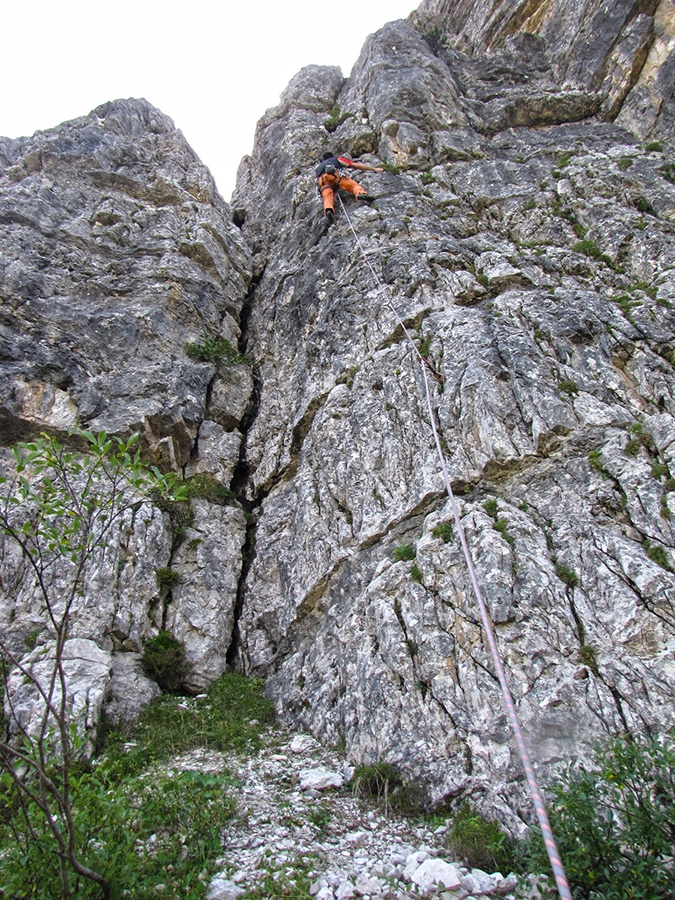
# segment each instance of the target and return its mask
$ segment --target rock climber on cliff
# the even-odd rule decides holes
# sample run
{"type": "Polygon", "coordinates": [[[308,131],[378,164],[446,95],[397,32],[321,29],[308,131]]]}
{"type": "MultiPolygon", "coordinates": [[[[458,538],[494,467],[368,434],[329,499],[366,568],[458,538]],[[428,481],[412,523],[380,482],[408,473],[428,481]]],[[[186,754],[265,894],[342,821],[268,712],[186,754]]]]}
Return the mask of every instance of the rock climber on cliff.
{"type": "Polygon", "coordinates": [[[385,170],[380,167],[373,167],[366,164],[353,161],[344,157],[335,156],[331,151],[325,151],[322,155],[322,159],[315,171],[318,190],[323,200],[324,212],[329,224],[333,224],[335,216],[334,205],[335,194],[338,188],[344,190],[353,195],[356,199],[368,202],[373,202],[375,198],[368,194],[362,186],[342,173],[342,169],[346,167],[379,173],[385,170]]]}

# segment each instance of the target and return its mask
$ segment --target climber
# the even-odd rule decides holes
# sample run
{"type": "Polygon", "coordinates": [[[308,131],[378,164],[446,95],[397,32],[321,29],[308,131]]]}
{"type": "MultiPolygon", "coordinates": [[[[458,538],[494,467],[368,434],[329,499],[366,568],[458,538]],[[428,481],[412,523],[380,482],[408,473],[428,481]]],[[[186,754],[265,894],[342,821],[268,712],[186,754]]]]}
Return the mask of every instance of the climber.
{"type": "Polygon", "coordinates": [[[379,173],[385,170],[380,167],[374,167],[345,158],[336,156],[328,150],[322,154],[322,159],[315,171],[318,190],[323,201],[324,213],[330,226],[334,221],[334,204],[335,192],[339,188],[353,195],[356,199],[371,203],[375,198],[367,193],[363,187],[352,179],[342,174],[342,168],[347,167],[379,173]]]}

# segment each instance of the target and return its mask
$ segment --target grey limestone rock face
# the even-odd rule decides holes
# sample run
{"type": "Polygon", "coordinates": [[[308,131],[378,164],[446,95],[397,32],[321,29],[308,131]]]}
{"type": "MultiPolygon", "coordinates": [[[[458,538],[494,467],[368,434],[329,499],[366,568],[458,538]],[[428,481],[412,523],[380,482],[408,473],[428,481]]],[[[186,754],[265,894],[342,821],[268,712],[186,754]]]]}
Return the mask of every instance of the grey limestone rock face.
{"type": "Polygon", "coordinates": [[[250,275],[249,253],[209,173],[168,118],[144,101],[118,101],[103,105],[85,117],[28,138],[0,141],[0,289],[2,293],[2,429],[5,442],[46,430],[59,433],[77,424],[122,435],[142,430],[145,442],[162,465],[185,465],[205,410],[207,390],[215,375],[215,366],[191,361],[186,354],[186,344],[209,335],[238,340],[238,318],[250,275]]]}
{"type": "MultiPolygon", "coordinates": [[[[256,509],[255,547],[244,586],[238,629],[238,665],[268,677],[268,689],[283,717],[329,743],[344,740],[353,762],[388,760],[428,785],[432,797],[467,796],[494,809],[516,829],[527,808],[520,800],[519,767],[444,491],[418,360],[390,304],[441,380],[430,381],[449,474],[460,499],[463,522],[533,756],[545,779],[562,760],[585,757],[589,743],[606,734],[673,726],[675,543],[672,529],[675,421],[675,247],[672,234],[675,209],[669,146],[647,146],[632,132],[594,117],[610,95],[574,76],[576,44],[552,66],[543,41],[519,32],[498,54],[487,47],[435,53],[410,25],[399,21],[370,37],[349,79],[341,83],[332,70],[306,69],[295,78],[292,95],[312,97],[311,108],[289,109],[285,100],[261,121],[252,155],[242,167],[235,203],[244,211],[243,236],[252,243],[258,276],[247,313],[246,342],[259,381],[256,412],[246,433],[247,496],[256,509]],[[346,197],[330,230],[323,222],[311,170],[325,146],[391,170],[355,176],[378,201],[368,208],[346,197]],[[518,47],[531,82],[501,96],[494,83],[515,78],[518,47]],[[276,194],[264,186],[280,182],[274,169],[294,151],[276,194]]],[[[641,53],[639,17],[634,19],[634,61],[641,53]]],[[[434,9],[441,19],[460,4],[434,9]]],[[[614,98],[624,90],[615,72],[614,98]]],[[[607,40],[597,37],[599,60],[607,40]]]]}
{"type": "MultiPolygon", "coordinates": [[[[97,670],[79,708],[133,716],[154,691],[138,667],[144,639],[166,626],[186,645],[189,689],[199,691],[231,664],[264,677],[282,718],[327,743],[344,741],[352,763],[387,759],[439,798],[469,796],[518,830],[529,816],[521,776],[444,489],[427,407],[426,383],[468,540],[534,759],[545,779],[561,761],[585,757],[590,742],[609,733],[673,727],[675,656],[675,277],[675,165],[672,148],[672,23],[668,3],[475,3],[427,0],[410,22],[394,22],[369,38],[349,79],[333,66],[304,68],[258,125],[253,153],[241,162],[233,214],[171,121],[143,101],[118,101],[33,139],[0,140],[0,282],[2,313],[0,436],[4,444],[43,430],[62,434],[73,423],[121,434],[141,429],[147,456],[201,484],[178,539],[169,513],[151,507],[119,529],[91,572],[72,639],[97,670]],[[345,196],[330,230],[322,215],[312,169],[326,147],[387,170],[355,175],[377,201],[370,207],[345,196]],[[244,357],[200,362],[185,346],[224,337],[244,357]],[[169,594],[159,589],[156,570],[170,567],[178,577],[169,594]],[[211,482],[236,492],[236,501],[208,496],[211,482]],[[425,383],[417,351],[429,361],[425,383]]],[[[50,652],[39,609],[15,548],[5,542],[0,559],[0,614],[6,634],[32,666],[50,652]]]]}
{"type": "MultiPolygon", "coordinates": [[[[548,116],[555,115],[545,97],[570,107],[557,121],[575,121],[597,112],[605,119],[619,122],[644,138],[673,138],[673,92],[675,85],[675,49],[672,0],[649,0],[645,3],[623,0],[609,4],[593,0],[558,0],[529,3],[512,0],[472,3],[465,0],[424,0],[410,18],[423,34],[431,34],[436,42],[445,44],[439,54],[451,63],[452,68],[471,76],[479,69],[484,76],[477,92],[483,94],[491,106],[498,99],[508,106],[520,106],[522,115],[537,119],[536,107],[544,101],[548,116]],[[574,100],[574,90],[582,93],[574,100]]],[[[510,125],[539,124],[535,121],[510,121],[510,125]]]]}
{"type": "MultiPolygon", "coordinates": [[[[122,436],[140,431],[146,461],[229,488],[240,456],[241,426],[253,387],[247,364],[188,355],[188,344],[225,339],[236,352],[240,335],[239,317],[251,277],[251,254],[211,176],[169,118],[143,100],[122,100],[102,105],[87,116],[25,139],[0,139],[0,442],[3,446],[45,432],[63,437],[72,426],[122,436]]],[[[89,697],[86,727],[93,728],[103,703],[112,719],[134,717],[159,689],[143,675],[139,659],[146,639],[170,626],[187,647],[187,687],[198,690],[222,673],[231,639],[245,527],[242,510],[193,499],[191,536],[179,546],[168,514],[146,504],[119,524],[107,547],[92,562],[83,593],[72,612],[71,639],[96,647],[95,696],[89,697]],[[181,580],[172,597],[162,596],[156,573],[170,566],[181,580]]],[[[6,540],[0,549],[0,609],[4,636],[20,659],[52,652],[45,614],[31,575],[14,546],[6,540]]],[[[50,589],[58,596],[60,573],[52,572],[50,589]]],[[[73,709],[79,710],[78,692],[79,677],[73,683],[73,709]]]]}

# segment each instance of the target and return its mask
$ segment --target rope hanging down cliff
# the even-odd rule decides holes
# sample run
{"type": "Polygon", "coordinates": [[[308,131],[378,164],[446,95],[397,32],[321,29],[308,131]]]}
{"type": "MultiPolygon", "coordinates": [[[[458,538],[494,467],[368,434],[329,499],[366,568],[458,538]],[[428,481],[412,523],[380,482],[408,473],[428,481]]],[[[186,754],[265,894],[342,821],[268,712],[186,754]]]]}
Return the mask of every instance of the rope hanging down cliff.
{"type": "Polygon", "coordinates": [[[388,295],[381,280],[373,267],[353,225],[339,193],[338,198],[359,250],[378,287],[383,290],[386,302],[405,335],[420,363],[423,376],[430,421],[447,491],[473,591],[477,603],[514,737],[525,773],[558,891],[561,900],[573,900],[552,831],[546,809],[523,734],[516,708],[509,686],[490,617],[479,586],[456,500],[451,485],[436,423],[436,412],[433,405],[428,373],[428,368],[436,375],[429,363],[422,355],[388,295]]]}

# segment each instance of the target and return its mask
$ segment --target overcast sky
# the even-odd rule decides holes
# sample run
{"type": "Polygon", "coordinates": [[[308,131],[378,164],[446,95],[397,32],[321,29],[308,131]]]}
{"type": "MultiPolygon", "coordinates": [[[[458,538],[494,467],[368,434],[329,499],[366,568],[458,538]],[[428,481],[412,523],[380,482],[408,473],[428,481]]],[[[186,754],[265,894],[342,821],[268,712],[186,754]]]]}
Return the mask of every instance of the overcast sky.
{"type": "Polygon", "coordinates": [[[391,20],[407,17],[420,0],[362,0],[356,4],[293,0],[278,2],[186,0],[117,0],[105,3],[88,0],[36,0],[4,4],[2,15],[2,52],[0,56],[0,135],[17,138],[83,115],[108,100],[142,96],[173,118],[201,159],[209,166],[225,199],[230,199],[240,158],[252,148],[255,124],[267,108],[277,104],[280,93],[297,70],[308,64],[339,65],[347,76],[367,36],[391,20]]]}

